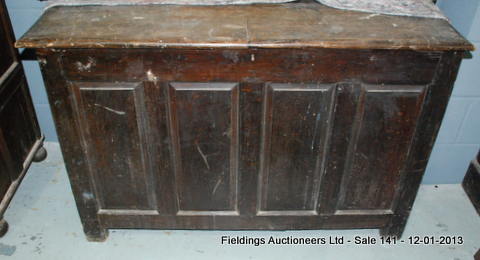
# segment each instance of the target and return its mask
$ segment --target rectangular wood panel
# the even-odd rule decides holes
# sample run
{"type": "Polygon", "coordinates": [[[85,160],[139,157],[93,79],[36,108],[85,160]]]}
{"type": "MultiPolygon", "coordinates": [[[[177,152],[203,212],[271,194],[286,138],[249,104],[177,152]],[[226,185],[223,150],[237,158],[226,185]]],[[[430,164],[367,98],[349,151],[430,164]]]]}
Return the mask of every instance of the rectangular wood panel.
{"type": "Polygon", "coordinates": [[[150,167],[147,155],[148,153],[146,145],[148,142],[146,118],[144,106],[143,84],[137,83],[109,83],[87,82],[72,82],[71,90],[74,94],[74,100],[76,107],[79,127],[83,138],[83,143],[88,159],[89,169],[92,174],[97,195],[100,201],[100,208],[108,210],[145,210],[154,209],[155,202],[150,173],[150,167]]]}
{"type": "MultiPolygon", "coordinates": [[[[13,47],[13,43],[14,39],[12,39],[13,34],[11,32],[11,27],[10,22],[8,19],[8,14],[6,13],[6,9],[3,2],[0,2],[0,14],[1,12],[0,21],[0,80],[2,75],[6,76],[7,70],[13,65],[16,60],[16,53],[13,47]]],[[[0,90],[2,87],[0,85],[0,90]]]]}
{"type": "Polygon", "coordinates": [[[10,157],[9,150],[8,152],[7,148],[1,128],[0,129],[0,198],[4,198],[3,197],[12,183],[11,174],[12,176],[12,171],[10,168],[9,164],[12,160],[10,157]]]}
{"type": "Polygon", "coordinates": [[[239,86],[235,83],[174,83],[168,85],[168,102],[170,133],[172,142],[178,215],[186,215],[237,214],[238,204],[238,196],[239,116],[239,86]]]}
{"type": "Polygon", "coordinates": [[[33,106],[31,102],[26,81],[20,70],[16,70],[1,92],[0,101],[0,128],[3,129],[3,136],[9,155],[12,160],[8,162],[11,166],[12,174],[11,179],[15,180],[24,168],[23,164],[34,144],[39,136],[38,129],[33,114],[33,106]]]}
{"type": "Polygon", "coordinates": [[[259,183],[257,193],[259,197],[257,206],[258,214],[263,215],[316,214],[317,204],[321,174],[323,171],[325,150],[327,146],[334,89],[334,85],[298,84],[270,84],[265,88],[264,97],[262,141],[261,145],[259,183]]]}
{"type": "Polygon", "coordinates": [[[358,101],[357,108],[352,126],[352,130],[345,160],[345,164],[337,208],[339,213],[355,213],[355,210],[383,210],[388,213],[394,202],[404,171],[404,166],[407,159],[423,103],[426,87],[422,86],[405,86],[363,85],[358,101]]]}

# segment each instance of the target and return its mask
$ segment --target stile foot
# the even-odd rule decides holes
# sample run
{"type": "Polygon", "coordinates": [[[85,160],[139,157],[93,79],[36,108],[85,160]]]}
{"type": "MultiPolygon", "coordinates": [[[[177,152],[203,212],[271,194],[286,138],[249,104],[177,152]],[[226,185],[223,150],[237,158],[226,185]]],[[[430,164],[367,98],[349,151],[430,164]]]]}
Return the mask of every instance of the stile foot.
{"type": "Polygon", "coordinates": [[[103,242],[108,238],[108,234],[109,234],[107,229],[103,229],[98,232],[92,233],[86,233],[86,239],[90,242],[103,242]]]}
{"type": "Polygon", "coordinates": [[[396,226],[388,226],[380,229],[379,234],[380,232],[380,236],[386,237],[390,237],[401,238],[402,235],[404,230],[405,225],[400,225],[396,226]]]}

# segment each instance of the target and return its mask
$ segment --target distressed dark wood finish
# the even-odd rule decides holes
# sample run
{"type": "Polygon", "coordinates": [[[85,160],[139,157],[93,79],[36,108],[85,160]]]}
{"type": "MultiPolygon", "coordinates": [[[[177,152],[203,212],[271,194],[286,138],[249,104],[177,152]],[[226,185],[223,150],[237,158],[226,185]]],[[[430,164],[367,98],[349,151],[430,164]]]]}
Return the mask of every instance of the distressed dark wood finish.
{"type": "Polygon", "coordinates": [[[17,42],[17,47],[50,48],[171,48],[188,48],[192,47],[205,48],[215,47],[230,48],[247,48],[251,47],[274,48],[303,48],[308,47],[354,49],[405,49],[428,50],[461,50],[470,49],[474,47],[456,32],[446,20],[384,15],[373,16],[369,13],[341,10],[328,7],[312,0],[281,4],[274,4],[211,6],[156,5],[152,6],[114,6],[53,7],[47,10],[46,14],[28,31],[24,38],[17,42]]]}
{"type": "Polygon", "coordinates": [[[329,122],[333,111],[333,97],[335,89],[335,85],[297,84],[268,84],[264,90],[262,127],[263,127],[260,157],[260,163],[257,210],[259,215],[306,214],[316,214],[317,205],[320,182],[320,176],[323,171],[325,152],[330,134],[329,122]]]}
{"type": "Polygon", "coordinates": [[[12,160],[8,161],[12,172],[10,177],[14,180],[18,178],[24,167],[24,163],[35,142],[40,136],[38,126],[35,120],[35,113],[32,111],[33,107],[31,103],[26,80],[20,67],[13,72],[15,73],[11,79],[7,81],[1,94],[0,99],[0,127],[2,130],[2,137],[7,148],[9,156],[12,160]]]}
{"type": "Polygon", "coordinates": [[[2,76],[1,81],[7,80],[4,77],[13,70],[18,62],[18,55],[13,45],[14,43],[14,37],[9,18],[5,5],[4,0],[0,1],[0,43],[2,48],[0,48],[0,75],[2,76]]]}
{"type": "Polygon", "coordinates": [[[83,80],[88,77],[93,81],[118,81],[125,80],[125,73],[129,73],[129,80],[147,81],[149,76],[146,72],[150,70],[159,81],[190,81],[197,82],[216,81],[237,82],[238,80],[252,82],[267,82],[273,80],[277,83],[291,83],[293,78],[297,82],[316,82],[335,83],[347,80],[356,80],[372,84],[409,84],[420,85],[428,84],[435,74],[436,66],[442,52],[423,52],[390,50],[360,50],[354,51],[331,49],[280,49],[261,49],[254,48],[247,50],[221,49],[217,51],[202,49],[135,49],[135,51],[112,51],[108,49],[87,49],[80,51],[72,51],[65,55],[62,62],[67,77],[72,80],[83,80]]]}
{"type": "Polygon", "coordinates": [[[399,185],[409,148],[412,146],[412,139],[423,103],[425,90],[425,86],[394,86],[362,85],[359,95],[349,134],[349,140],[343,144],[348,145],[345,155],[345,165],[340,173],[343,177],[338,185],[340,189],[337,200],[337,211],[345,213],[351,210],[384,210],[389,213],[394,202],[398,185],[399,185]],[[369,180],[364,182],[358,180],[369,180]]]}
{"type": "Polygon", "coordinates": [[[91,168],[92,176],[97,184],[96,190],[99,195],[100,203],[104,209],[151,209],[154,203],[153,192],[148,189],[151,182],[149,178],[150,166],[146,144],[150,143],[146,134],[144,119],[145,113],[145,104],[142,84],[130,83],[119,83],[115,84],[105,83],[71,82],[71,91],[75,106],[78,113],[77,124],[82,132],[83,140],[88,155],[88,159],[91,168]],[[111,153],[105,154],[101,151],[111,150],[111,153]],[[142,175],[135,174],[138,172],[146,173],[142,175]],[[113,187],[111,183],[117,183],[113,187]]]}
{"type": "Polygon", "coordinates": [[[408,155],[409,157],[404,169],[405,173],[400,183],[398,191],[398,201],[392,210],[394,214],[390,222],[385,228],[381,230],[381,234],[387,235],[394,234],[402,234],[408,219],[411,209],[428,162],[429,157],[436,139],[457,74],[463,54],[460,52],[445,52],[442,56],[437,67],[437,71],[429,86],[428,92],[421,112],[422,114],[417,125],[413,143],[408,155]]]}
{"type": "MultiPolygon", "coordinates": [[[[421,132],[417,126],[423,126],[425,131],[436,132],[444,105],[433,103],[431,93],[442,93],[445,104],[449,92],[432,91],[449,87],[440,84],[452,84],[461,53],[438,53],[395,51],[352,51],[348,61],[361,67],[378,68],[387,67],[386,58],[374,59],[369,57],[410,57],[403,66],[391,66],[392,71],[382,75],[385,80],[379,81],[337,76],[325,82],[315,73],[303,74],[303,69],[293,57],[325,55],[332,63],[346,61],[342,50],[273,50],[274,54],[288,51],[290,55],[272,57],[273,65],[293,62],[290,72],[293,83],[287,83],[275,69],[268,71],[265,61],[259,62],[258,77],[246,77],[255,65],[243,65],[239,60],[236,73],[230,73],[230,66],[196,65],[197,52],[216,58],[219,53],[223,58],[220,63],[234,62],[229,57],[267,56],[269,50],[228,50],[229,55],[224,55],[224,50],[184,50],[149,50],[150,56],[146,57],[146,50],[57,50],[41,49],[38,51],[68,169],[86,233],[92,239],[100,239],[106,235],[105,228],[268,229],[341,228],[386,228],[397,214],[406,218],[410,208],[401,208],[404,190],[415,193],[424,169],[415,169],[412,177],[411,152],[422,148],[428,151],[419,158],[425,158],[430,150],[418,136],[421,132]],[[106,187],[114,194],[127,188],[132,195],[116,201],[116,208],[104,205],[102,191],[106,187]],[[139,162],[136,172],[129,167],[113,165],[108,160],[139,162]],[[444,63],[453,70],[443,81],[435,69],[444,63]],[[117,62],[112,72],[111,57],[121,57],[132,57],[131,63],[117,62]],[[139,102],[130,94],[115,94],[120,89],[136,89],[139,102]],[[186,70],[178,60],[185,62],[192,60],[198,71],[186,70]],[[121,147],[132,140],[137,140],[137,153],[131,152],[135,145],[121,147]],[[435,125],[424,125],[432,115],[437,117],[435,125]],[[124,183],[122,175],[133,177],[134,181],[124,183]],[[97,178],[99,174],[110,180],[106,184],[97,178]],[[165,66],[152,62],[161,58],[165,66]],[[128,135],[128,139],[114,139],[121,135],[128,135]],[[110,94],[109,99],[104,98],[104,90],[110,94]],[[143,194],[138,202],[135,194],[143,194]],[[144,185],[134,187],[134,182],[144,185]],[[334,80],[345,83],[330,83],[334,80]]],[[[353,69],[344,72],[355,76],[353,69]]],[[[400,235],[401,231],[386,234],[400,235]]],[[[430,135],[427,142],[434,144],[430,135]]]]}
{"type": "Polygon", "coordinates": [[[442,118],[463,52],[472,46],[451,29],[438,20],[381,16],[375,24],[357,13],[334,10],[304,2],[274,6],[265,5],[234,7],[152,7],[158,18],[177,18],[184,22],[153,23],[150,11],[144,7],[56,8],[48,11],[17,45],[36,47],[73,191],[87,238],[98,241],[106,238],[108,228],[218,229],[307,229],[330,228],[381,228],[383,234],[401,236],[442,118]],[[143,18],[124,25],[125,32],[116,31],[118,20],[107,16],[107,21],[112,25],[110,34],[84,34],[95,21],[88,20],[70,33],[64,32],[71,22],[51,24],[68,14],[75,15],[88,12],[125,14],[128,21],[144,10],[143,18]],[[394,20],[403,26],[402,31],[388,32],[375,41],[358,33],[359,26],[373,31],[386,26],[377,22],[394,20]],[[279,23],[284,24],[296,17],[296,22],[282,34],[269,18],[276,13],[284,18],[279,23]],[[418,31],[407,31],[414,23],[424,35],[445,37],[426,46],[425,38],[414,36],[418,31]],[[323,15],[327,28],[311,28],[310,23],[323,15]],[[345,34],[326,30],[335,26],[345,26],[345,34]],[[148,31],[158,27],[152,34],[131,32],[132,28],[148,31]],[[350,21],[354,16],[357,23],[347,26],[341,20],[350,21]],[[298,25],[313,29],[309,36],[298,25]],[[341,35],[353,37],[346,42],[341,35]],[[210,28],[217,33],[207,36],[210,28]],[[275,30],[267,32],[268,25],[275,30]]]}
{"type": "Polygon", "coordinates": [[[8,205],[25,174],[31,162],[36,159],[41,160],[44,153],[41,146],[43,139],[36,118],[24,73],[16,50],[13,45],[14,39],[7,11],[3,0],[0,3],[0,236],[4,235],[8,228],[8,224],[3,218],[4,213],[8,205]]]}
{"type": "Polygon", "coordinates": [[[168,106],[170,135],[172,146],[171,150],[174,162],[174,178],[176,182],[178,214],[214,214],[220,213],[229,214],[237,214],[238,202],[238,155],[239,145],[238,141],[239,127],[239,86],[235,83],[170,83],[168,89],[168,106]]]}
{"type": "Polygon", "coordinates": [[[462,185],[469,198],[477,212],[480,216],[480,162],[480,151],[475,159],[474,158],[470,164],[466,174],[463,180],[462,185]]]}
{"type": "MultiPolygon", "coordinates": [[[[12,65],[16,61],[14,53],[14,49],[9,45],[3,46],[2,44],[2,48],[0,50],[0,75],[4,75],[7,71],[12,65]]],[[[11,41],[8,37],[10,36],[10,32],[5,30],[9,29],[8,28],[3,19],[1,20],[0,21],[0,42],[2,43],[6,43],[11,41]]]]}

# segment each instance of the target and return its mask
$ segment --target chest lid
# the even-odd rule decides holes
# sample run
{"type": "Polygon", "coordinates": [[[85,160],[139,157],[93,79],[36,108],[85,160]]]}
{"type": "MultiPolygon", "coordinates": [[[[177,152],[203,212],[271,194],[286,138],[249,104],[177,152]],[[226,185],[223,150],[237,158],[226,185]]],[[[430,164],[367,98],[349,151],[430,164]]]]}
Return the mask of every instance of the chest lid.
{"type": "Polygon", "coordinates": [[[373,15],[368,13],[331,8],[313,1],[279,4],[203,6],[167,5],[101,6],[58,6],[47,9],[36,24],[16,43],[16,47],[23,48],[218,48],[336,48],[359,49],[403,49],[432,51],[453,50],[473,50],[473,46],[466,40],[444,19],[425,18],[387,15],[373,15]]]}

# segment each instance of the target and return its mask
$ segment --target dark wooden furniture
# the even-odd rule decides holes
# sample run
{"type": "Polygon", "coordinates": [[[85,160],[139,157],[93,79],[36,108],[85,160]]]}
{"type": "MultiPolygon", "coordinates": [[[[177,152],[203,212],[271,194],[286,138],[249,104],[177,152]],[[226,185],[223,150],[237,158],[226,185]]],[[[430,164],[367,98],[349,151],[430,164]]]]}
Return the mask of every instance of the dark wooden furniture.
{"type": "Polygon", "coordinates": [[[380,228],[384,235],[401,235],[406,223],[446,107],[463,53],[474,48],[444,20],[402,17],[336,10],[310,1],[288,4],[240,6],[134,6],[57,7],[49,9],[18,43],[17,47],[36,48],[43,72],[65,161],[85,233],[90,240],[104,240],[109,228],[212,229],[265,229],[380,228]]]}
{"type": "Polygon", "coordinates": [[[37,121],[22,66],[20,62],[17,50],[13,46],[14,42],[14,38],[4,0],[0,0],[0,237],[4,235],[8,229],[8,223],[2,218],[6,209],[32,161],[42,161],[46,156],[46,150],[42,147],[43,139],[37,121]]]}
{"type": "MultiPolygon", "coordinates": [[[[473,205],[478,214],[480,215],[480,151],[475,159],[474,158],[470,164],[466,174],[463,180],[462,185],[466,193],[473,205]]],[[[480,248],[474,256],[474,260],[480,260],[480,248]]]]}
{"type": "Polygon", "coordinates": [[[480,151],[475,159],[472,160],[462,183],[462,185],[469,198],[477,212],[480,216],[480,158],[480,151]]]}

